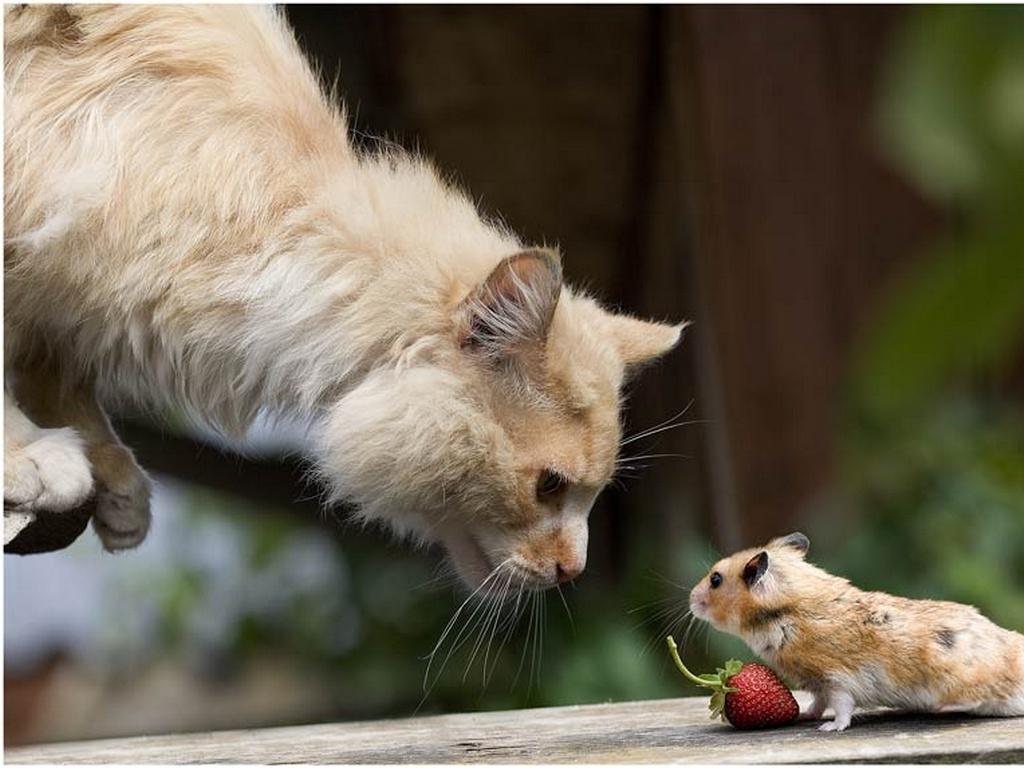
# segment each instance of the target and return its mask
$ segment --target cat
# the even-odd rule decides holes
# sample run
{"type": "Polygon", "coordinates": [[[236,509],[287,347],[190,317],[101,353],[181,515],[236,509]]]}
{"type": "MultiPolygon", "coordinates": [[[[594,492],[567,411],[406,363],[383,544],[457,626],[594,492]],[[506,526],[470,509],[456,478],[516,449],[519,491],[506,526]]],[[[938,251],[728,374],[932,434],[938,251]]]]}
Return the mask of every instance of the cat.
{"type": "Polygon", "coordinates": [[[613,473],[620,440],[620,400],[624,378],[677,345],[683,327],[612,313],[565,284],[557,251],[525,245],[503,225],[487,219],[423,158],[396,150],[357,151],[349,142],[345,115],[324,93],[281,13],[267,6],[9,6],[5,11],[5,373],[5,504],[21,510],[74,508],[95,493],[94,529],[109,551],[135,547],[148,531],[150,482],[112,429],[100,402],[127,402],[188,413],[227,433],[242,436],[259,413],[313,420],[314,464],[331,500],[352,502],[363,519],[384,524],[399,536],[442,545],[463,582],[476,589],[499,569],[537,590],[576,577],[586,564],[588,510],[613,473]]]}

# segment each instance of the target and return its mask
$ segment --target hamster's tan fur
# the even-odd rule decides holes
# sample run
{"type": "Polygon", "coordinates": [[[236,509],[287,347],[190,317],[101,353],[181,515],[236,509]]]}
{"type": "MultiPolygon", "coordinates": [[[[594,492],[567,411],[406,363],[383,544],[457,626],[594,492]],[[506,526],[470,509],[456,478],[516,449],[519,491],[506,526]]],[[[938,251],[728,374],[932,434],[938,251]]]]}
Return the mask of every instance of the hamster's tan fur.
{"type": "Polygon", "coordinates": [[[865,592],[805,561],[808,542],[802,534],[791,534],[759,548],[744,550],[718,562],[692,590],[689,602],[695,616],[710,622],[716,629],[738,636],[793,685],[813,692],[816,699],[804,716],[818,719],[829,706],[836,718],[824,725],[823,730],[847,729],[855,706],[884,706],[916,711],[962,711],[979,715],[1024,716],[1024,635],[996,626],[973,607],[950,602],[908,599],[877,592],[865,592]]]}
{"type": "Polygon", "coordinates": [[[587,517],[592,501],[613,473],[619,438],[619,397],[627,372],[669,350],[679,338],[680,328],[613,314],[563,284],[556,252],[526,247],[513,233],[482,216],[468,196],[443,181],[428,162],[400,151],[361,152],[350,146],[345,116],[324,94],[280,13],[267,5],[8,6],[5,11],[5,365],[14,389],[4,394],[9,430],[5,438],[5,501],[24,508],[68,509],[96,491],[96,529],[110,550],[141,542],[149,523],[149,483],[108,423],[98,396],[187,412],[222,430],[242,434],[259,413],[314,421],[317,464],[332,497],[354,502],[363,517],[424,541],[443,543],[466,582],[477,584],[503,565],[532,586],[546,586],[581,572],[586,560],[587,517]],[[539,493],[546,472],[562,479],[553,493],[539,493]]]}

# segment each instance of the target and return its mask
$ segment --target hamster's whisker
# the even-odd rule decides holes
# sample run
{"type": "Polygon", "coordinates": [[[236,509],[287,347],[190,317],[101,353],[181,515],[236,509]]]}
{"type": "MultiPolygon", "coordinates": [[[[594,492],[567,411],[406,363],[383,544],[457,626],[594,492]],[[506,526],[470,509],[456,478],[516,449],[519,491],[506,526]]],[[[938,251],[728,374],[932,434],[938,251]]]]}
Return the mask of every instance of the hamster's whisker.
{"type": "MultiPolygon", "coordinates": [[[[659,572],[652,569],[650,569],[651,573],[656,577],[656,579],[667,585],[683,591],[684,593],[689,591],[688,588],[681,584],[674,582],[659,572]]],[[[679,599],[677,598],[668,598],[671,599],[679,599]]]]}
{"type": "Polygon", "coordinates": [[[656,606],[660,606],[665,603],[674,603],[678,602],[678,598],[673,596],[666,596],[668,597],[659,598],[627,610],[627,614],[631,614],[646,610],[656,606]]]}
{"type": "Polygon", "coordinates": [[[685,621],[686,623],[683,633],[684,649],[687,635],[694,621],[694,617],[691,610],[688,609],[658,636],[655,641],[659,643],[664,641],[664,635],[672,634],[676,634],[685,621]]]}
{"type": "Polygon", "coordinates": [[[693,631],[694,627],[698,620],[691,610],[686,628],[683,635],[681,649],[683,652],[687,648],[690,636],[693,631]]]}
{"type": "Polygon", "coordinates": [[[660,622],[658,631],[647,640],[641,650],[640,655],[642,657],[663,642],[664,635],[673,633],[676,629],[691,613],[686,603],[661,609],[638,626],[642,626],[655,622],[660,622]]]}
{"type": "Polygon", "coordinates": [[[657,611],[653,613],[645,619],[633,627],[638,629],[652,623],[662,621],[667,617],[674,615],[680,611],[679,605],[670,605],[668,606],[663,606],[657,611]]]}

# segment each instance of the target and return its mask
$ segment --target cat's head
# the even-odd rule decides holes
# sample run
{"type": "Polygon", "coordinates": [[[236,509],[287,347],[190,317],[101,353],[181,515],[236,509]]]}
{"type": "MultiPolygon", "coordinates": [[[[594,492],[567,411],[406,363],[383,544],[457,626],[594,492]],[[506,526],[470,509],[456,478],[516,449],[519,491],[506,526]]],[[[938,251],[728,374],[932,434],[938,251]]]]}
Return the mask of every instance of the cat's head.
{"type": "Polygon", "coordinates": [[[507,257],[478,285],[462,288],[447,309],[450,321],[432,353],[415,362],[378,369],[334,407],[326,427],[326,471],[341,496],[356,504],[366,519],[384,522],[398,532],[443,545],[462,580],[475,589],[490,576],[495,590],[511,583],[541,589],[578,576],[587,559],[588,515],[595,498],[614,475],[620,440],[620,395],[627,373],[674,347],[683,327],[653,323],[607,312],[591,299],[579,296],[563,285],[558,256],[539,248],[507,257]]]}

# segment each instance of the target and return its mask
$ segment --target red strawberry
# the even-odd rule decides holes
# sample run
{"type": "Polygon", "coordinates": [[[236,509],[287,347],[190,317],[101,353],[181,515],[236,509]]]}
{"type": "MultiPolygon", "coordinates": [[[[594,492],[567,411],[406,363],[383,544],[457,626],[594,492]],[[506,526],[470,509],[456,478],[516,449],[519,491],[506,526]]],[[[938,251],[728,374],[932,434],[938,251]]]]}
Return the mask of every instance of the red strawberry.
{"type": "Polygon", "coordinates": [[[742,663],[737,660],[730,660],[714,674],[694,675],[682,664],[674,638],[670,636],[666,639],[670,653],[676,665],[685,677],[696,684],[713,690],[710,705],[712,719],[720,716],[739,729],[756,729],[783,726],[796,720],[799,714],[799,705],[791,692],[768,666],[756,663],[742,663]]]}

